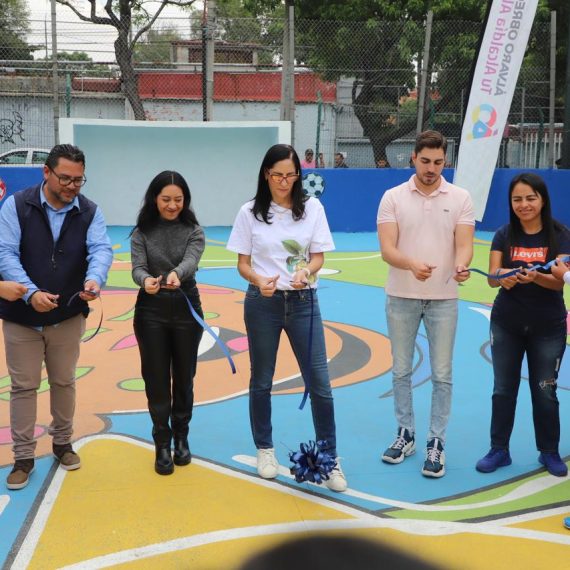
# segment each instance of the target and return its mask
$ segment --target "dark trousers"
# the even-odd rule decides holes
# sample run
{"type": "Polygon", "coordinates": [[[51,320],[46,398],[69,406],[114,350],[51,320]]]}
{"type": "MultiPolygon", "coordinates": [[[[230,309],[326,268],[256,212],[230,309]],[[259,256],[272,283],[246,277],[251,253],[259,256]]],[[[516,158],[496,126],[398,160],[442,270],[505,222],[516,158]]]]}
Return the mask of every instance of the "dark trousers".
{"type": "Polygon", "coordinates": [[[559,403],[557,396],[557,377],[566,346],[566,324],[565,320],[548,329],[542,327],[538,331],[532,326],[511,324],[508,330],[491,319],[491,345],[494,375],[494,386],[492,400],[491,446],[495,448],[508,449],[514,422],[517,399],[521,376],[521,365],[526,352],[529,372],[529,384],[532,402],[534,428],[537,449],[542,452],[557,452],[560,438],[559,403]]]}
{"type": "MultiPolygon", "coordinates": [[[[141,360],[141,370],[144,381],[149,410],[153,424],[153,438],[157,446],[170,446],[172,437],[187,437],[193,408],[193,382],[196,371],[198,348],[203,332],[202,328],[192,315],[185,299],[180,291],[160,290],[156,295],[150,295],[141,289],[135,306],[134,329],[138,343],[141,360]]],[[[194,288],[188,297],[199,316],[203,316],[198,290],[194,288]]]]}

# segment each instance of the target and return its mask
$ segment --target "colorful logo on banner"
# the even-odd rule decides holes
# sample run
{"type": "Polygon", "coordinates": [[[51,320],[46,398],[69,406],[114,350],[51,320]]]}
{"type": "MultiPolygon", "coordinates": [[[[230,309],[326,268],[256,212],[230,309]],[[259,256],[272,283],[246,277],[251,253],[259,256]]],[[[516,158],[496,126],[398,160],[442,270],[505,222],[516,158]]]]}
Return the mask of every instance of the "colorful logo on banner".
{"type": "Polygon", "coordinates": [[[468,140],[487,138],[498,134],[498,130],[493,128],[497,121],[497,111],[493,106],[487,103],[483,103],[474,108],[471,115],[473,125],[471,133],[467,135],[468,140]]]}
{"type": "Polygon", "coordinates": [[[3,200],[6,195],[7,189],[7,187],[4,181],[0,178],[0,201],[3,200]]]}

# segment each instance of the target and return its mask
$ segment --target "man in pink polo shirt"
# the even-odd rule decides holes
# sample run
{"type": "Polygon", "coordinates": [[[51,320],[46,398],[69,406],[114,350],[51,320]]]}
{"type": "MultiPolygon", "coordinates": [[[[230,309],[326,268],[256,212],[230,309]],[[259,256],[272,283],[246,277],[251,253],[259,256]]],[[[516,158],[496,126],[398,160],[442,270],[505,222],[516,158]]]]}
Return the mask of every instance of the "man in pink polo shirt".
{"type": "Polygon", "coordinates": [[[412,373],[416,336],[422,320],[425,326],[430,350],[432,388],[431,417],[427,440],[426,458],[421,474],[430,477],[442,477],[445,473],[445,433],[450,413],[452,389],[452,359],[457,319],[457,283],[467,280],[471,274],[466,270],[473,256],[474,214],[471,198],[467,191],[449,183],[441,176],[446,158],[447,141],[438,131],[426,131],[418,135],[412,158],[416,172],[407,182],[387,191],[380,202],[377,219],[382,258],[390,265],[386,288],[386,311],[393,358],[393,386],[395,413],[398,426],[397,437],[381,457],[384,462],[396,464],[415,452],[415,430],[412,397],[412,373]]]}

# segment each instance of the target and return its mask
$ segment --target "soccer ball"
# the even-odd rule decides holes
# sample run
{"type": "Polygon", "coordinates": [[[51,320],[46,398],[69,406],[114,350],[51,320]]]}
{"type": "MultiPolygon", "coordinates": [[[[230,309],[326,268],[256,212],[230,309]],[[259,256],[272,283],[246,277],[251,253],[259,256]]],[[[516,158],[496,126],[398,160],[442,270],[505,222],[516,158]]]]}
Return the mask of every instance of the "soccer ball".
{"type": "Polygon", "coordinates": [[[312,172],[303,176],[302,184],[305,195],[312,197],[320,198],[324,192],[325,188],[325,181],[323,177],[319,174],[312,172]]]}

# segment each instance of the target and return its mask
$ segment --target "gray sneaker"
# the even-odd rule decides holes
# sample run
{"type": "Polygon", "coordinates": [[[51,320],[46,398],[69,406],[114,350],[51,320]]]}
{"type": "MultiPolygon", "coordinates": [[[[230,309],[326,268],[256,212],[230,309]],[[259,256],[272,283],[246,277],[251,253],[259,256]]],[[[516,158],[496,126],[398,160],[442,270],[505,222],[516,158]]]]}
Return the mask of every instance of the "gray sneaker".
{"type": "Polygon", "coordinates": [[[401,463],[406,457],[415,453],[415,438],[406,428],[399,428],[397,437],[391,445],[382,455],[382,461],[393,464],[401,463]]]}

